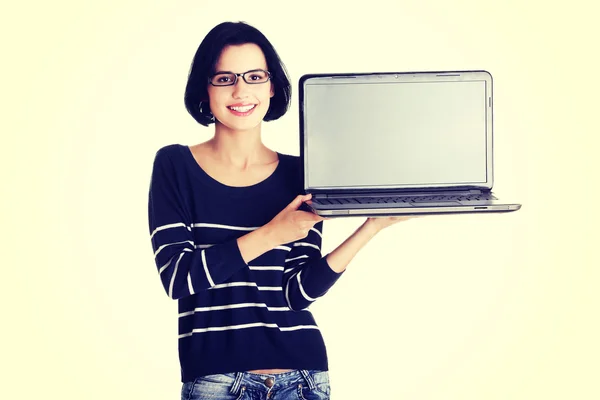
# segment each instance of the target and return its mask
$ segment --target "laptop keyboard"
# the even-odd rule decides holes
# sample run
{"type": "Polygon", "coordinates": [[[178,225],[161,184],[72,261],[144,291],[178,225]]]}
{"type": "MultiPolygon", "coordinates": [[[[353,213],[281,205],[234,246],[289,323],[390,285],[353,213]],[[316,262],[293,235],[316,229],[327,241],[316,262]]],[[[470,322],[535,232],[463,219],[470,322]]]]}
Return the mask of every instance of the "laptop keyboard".
{"type": "Polygon", "coordinates": [[[407,196],[387,197],[366,197],[327,199],[314,199],[313,201],[323,204],[362,204],[385,203],[389,204],[400,203],[419,203],[453,201],[461,201],[463,202],[474,201],[497,200],[497,198],[490,194],[474,194],[470,195],[444,195],[422,196],[417,196],[411,197],[407,196]]]}

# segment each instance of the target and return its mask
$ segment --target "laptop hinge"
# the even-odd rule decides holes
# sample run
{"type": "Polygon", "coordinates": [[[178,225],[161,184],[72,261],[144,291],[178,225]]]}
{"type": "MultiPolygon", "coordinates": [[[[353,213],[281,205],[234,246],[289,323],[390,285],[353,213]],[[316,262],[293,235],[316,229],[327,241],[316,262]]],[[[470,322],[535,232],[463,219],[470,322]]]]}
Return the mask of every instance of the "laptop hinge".
{"type": "MultiPolygon", "coordinates": [[[[384,192],[372,192],[366,193],[363,191],[359,192],[355,191],[348,191],[328,194],[324,193],[313,193],[313,198],[332,198],[355,197],[359,197],[364,196],[368,197],[379,196],[394,196],[429,195],[434,195],[440,193],[442,190],[425,190],[421,191],[413,191],[391,192],[390,191],[384,192]]],[[[463,194],[481,194],[485,192],[479,189],[459,190],[443,190],[443,193],[448,194],[454,194],[458,195],[463,194]]]]}

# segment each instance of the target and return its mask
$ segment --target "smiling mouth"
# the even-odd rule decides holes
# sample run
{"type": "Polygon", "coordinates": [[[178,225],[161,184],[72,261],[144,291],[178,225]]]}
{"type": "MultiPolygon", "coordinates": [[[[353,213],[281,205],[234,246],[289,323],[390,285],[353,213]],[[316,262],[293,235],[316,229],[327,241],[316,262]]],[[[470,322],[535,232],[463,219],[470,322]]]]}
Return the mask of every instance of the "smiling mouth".
{"type": "Polygon", "coordinates": [[[230,106],[226,108],[230,108],[228,109],[241,113],[245,113],[255,108],[256,106],[256,104],[251,104],[253,105],[239,106],[230,106]]]}

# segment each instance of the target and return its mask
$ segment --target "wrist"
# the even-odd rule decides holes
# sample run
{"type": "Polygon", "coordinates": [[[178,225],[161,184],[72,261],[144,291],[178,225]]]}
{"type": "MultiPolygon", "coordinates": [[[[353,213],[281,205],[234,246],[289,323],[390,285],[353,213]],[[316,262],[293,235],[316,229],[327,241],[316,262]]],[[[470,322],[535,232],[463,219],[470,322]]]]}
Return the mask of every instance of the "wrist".
{"type": "Polygon", "coordinates": [[[363,230],[369,234],[371,236],[375,236],[382,229],[377,223],[375,219],[368,218],[363,224],[360,229],[363,230]]]}
{"type": "Polygon", "coordinates": [[[271,249],[281,244],[277,239],[274,233],[274,232],[269,225],[270,224],[268,224],[261,227],[255,231],[261,237],[263,242],[271,249]]]}

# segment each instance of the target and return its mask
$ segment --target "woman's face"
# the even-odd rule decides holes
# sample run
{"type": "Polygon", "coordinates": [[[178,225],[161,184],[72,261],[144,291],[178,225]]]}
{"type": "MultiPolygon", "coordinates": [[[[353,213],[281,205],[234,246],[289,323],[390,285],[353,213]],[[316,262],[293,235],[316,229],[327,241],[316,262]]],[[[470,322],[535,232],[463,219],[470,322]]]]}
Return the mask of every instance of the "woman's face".
{"type": "MultiPolygon", "coordinates": [[[[257,127],[262,121],[268,110],[270,103],[270,99],[274,93],[271,80],[261,84],[247,84],[242,77],[238,75],[236,84],[231,86],[214,86],[208,83],[208,91],[210,108],[218,124],[219,123],[233,130],[248,130],[257,127]]],[[[215,72],[225,72],[242,73],[252,70],[259,69],[268,70],[265,57],[259,46],[255,44],[249,43],[247,44],[226,46],[222,51],[215,67],[215,72]]],[[[254,78],[250,74],[245,76],[249,81],[254,78]]]]}

